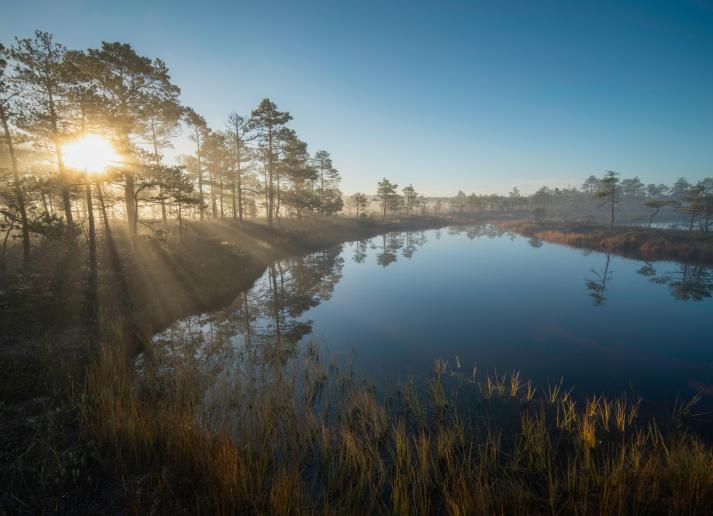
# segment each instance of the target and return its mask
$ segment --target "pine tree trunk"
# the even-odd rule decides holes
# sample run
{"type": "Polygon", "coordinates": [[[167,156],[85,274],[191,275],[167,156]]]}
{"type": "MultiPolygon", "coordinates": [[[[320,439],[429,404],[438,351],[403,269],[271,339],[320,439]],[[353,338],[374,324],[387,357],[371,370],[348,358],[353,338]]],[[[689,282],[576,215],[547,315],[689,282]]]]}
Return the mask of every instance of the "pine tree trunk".
{"type": "Polygon", "coordinates": [[[91,189],[91,184],[87,178],[85,190],[86,190],[86,204],[88,221],[89,257],[89,271],[88,288],[87,313],[92,336],[98,336],[98,281],[97,258],[96,233],[94,219],[91,189]]]}
{"type": "Polygon", "coordinates": [[[610,229],[613,229],[614,225],[615,217],[615,210],[614,201],[612,198],[611,205],[611,216],[610,229]]]}
{"type": "Polygon", "coordinates": [[[74,221],[72,210],[70,196],[70,190],[62,155],[61,150],[58,144],[55,144],[55,152],[58,164],[62,202],[65,215],[65,220],[69,228],[73,227],[74,221]]]}
{"type": "Polygon", "coordinates": [[[320,214],[324,216],[324,163],[320,168],[320,214]]]}
{"type": "Polygon", "coordinates": [[[275,180],[276,188],[276,199],[275,212],[275,216],[279,224],[280,210],[280,179],[279,166],[276,172],[276,182],[275,180]]]}
{"type": "Polygon", "coordinates": [[[273,209],[274,197],[273,174],[273,140],[272,127],[268,127],[268,175],[269,179],[268,198],[268,212],[267,216],[268,222],[268,226],[273,226],[273,209]]]}
{"type": "Polygon", "coordinates": [[[184,237],[183,232],[183,224],[181,211],[182,209],[181,203],[182,202],[178,201],[177,210],[177,214],[179,225],[179,234],[181,242],[183,242],[184,237]]]}
{"type": "Polygon", "coordinates": [[[55,109],[54,100],[51,87],[47,88],[50,122],[52,130],[52,138],[55,150],[55,153],[58,165],[58,170],[61,183],[61,190],[63,206],[67,225],[70,230],[69,234],[72,235],[71,228],[73,225],[73,217],[70,198],[69,186],[62,154],[62,150],[57,137],[58,133],[57,115],[55,109]]]}
{"type": "Polygon", "coordinates": [[[223,189],[223,174],[221,173],[219,177],[219,196],[218,200],[219,202],[219,206],[220,218],[223,219],[224,217],[224,210],[223,189]]]}
{"type": "Polygon", "coordinates": [[[111,238],[111,233],[109,224],[108,215],[104,199],[102,188],[100,183],[97,183],[96,188],[102,214],[103,221],[105,229],[105,238],[111,238]]]}
{"type": "Polygon", "coordinates": [[[41,199],[43,207],[44,212],[47,217],[51,216],[50,210],[48,202],[47,196],[44,191],[42,192],[41,193],[41,199]]]}
{"type": "Polygon", "coordinates": [[[656,214],[657,215],[659,212],[659,208],[657,207],[655,211],[651,214],[650,218],[649,227],[650,229],[652,226],[653,220],[656,214]]]}
{"type": "MultiPolygon", "coordinates": [[[[152,140],[154,152],[154,157],[156,168],[156,172],[159,174],[161,165],[158,149],[157,135],[155,129],[155,123],[153,119],[151,120],[152,140]]],[[[163,184],[159,184],[159,191],[161,210],[162,220],[163,224],[167,224],[167,214],[164,196],[164,189],[163,184]]]]}
{"type": "Polygon", "coordinates": [[[197,151],[196,149],[198,182],[199,198],[200,205],[199,206],[199,216],[200,220],[204,220],[204,200],[203,183],[203,179],[201,158],[201,154],[200,135],[197,126],[194,130],[196,139],[197,151]]]}
{"type": "Polygon", "coordinates": [[[30,244],[29,227],[26,210],[25,200],[20,180],[16,156],[14,150],[12,139],[7,120],[7,116],[3,106],[0,104],[0,117],[10,158],[13,177],[14,189],[20,215],[22,234],[23,256],[23,264],[28,267],[30,260],[30,244]]]}
{"type": "Polygon", "coordinates": [[[242,176],[240,164],[238,160],[237,171],[237,184],[238,206],[238,217],[241,222],[243,221],[243,211],[242,188],[242,176]]]}
{"type": "Polygon", "coordinates": [[[124,190],[127,220],[129,229],[129,234],[134,239],[137,235],[138,220],[137,219],[137,210],[135,194],[135,190],[134,177],[132,173],[125,171],[125,192],[124,190]]]}
{"type": "Polygon", "coordinates": [[[235,220],[237,217],[237,207],[236,192],[236,188],[235,175],[233,175],[231,182],[231,188],[232,210],[232,215],[235,220]]]}

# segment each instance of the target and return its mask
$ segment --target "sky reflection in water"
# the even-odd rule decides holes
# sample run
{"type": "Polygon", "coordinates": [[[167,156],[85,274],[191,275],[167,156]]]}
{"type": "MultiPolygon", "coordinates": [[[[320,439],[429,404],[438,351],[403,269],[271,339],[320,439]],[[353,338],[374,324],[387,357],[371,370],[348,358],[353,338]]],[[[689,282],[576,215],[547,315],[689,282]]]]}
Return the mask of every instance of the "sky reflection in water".
{"type": "Polygon", "coordinates": [[[457,354],[466,372],[476,364],[481,372],[520,370],[523,377],[542,384],[562,378],[580,394],[617,393],[630,388],[654,404],[670,408],[678,395],[685,398],[703,390],[709,404],[713,395],[713,269],[667,262],[648,263],[600,253],[591,253],[499,232],[489,225],[428,231],[389,234],[282,261],[269,268],[250,291],[240,295],[226,309],[180,321],[156,338],[192,334],[194,347],[188,354],[215,368],[238,367],[236,350],[250,349],[253,354],[280,354],[286,361],[311,339],[320,342],[337,362],[352,364],[356,372],[382,384],[431,371],[436,356],[455,364],[457,354]]]}

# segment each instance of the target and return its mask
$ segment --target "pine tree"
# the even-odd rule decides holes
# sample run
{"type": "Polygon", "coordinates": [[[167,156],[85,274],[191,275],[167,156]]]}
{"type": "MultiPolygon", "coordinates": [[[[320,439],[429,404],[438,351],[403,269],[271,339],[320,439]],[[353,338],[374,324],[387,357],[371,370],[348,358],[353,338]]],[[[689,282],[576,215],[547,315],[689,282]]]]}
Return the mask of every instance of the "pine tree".
{"type": "Polygon", "coordinates": [[[205,209],[203,173],[203,148],[204,142],[208,135],[209,131],[206,121],[203,117],[190,108],[184,108],[183,119],[185,123],[189,126],[191,132],[190,138],[196,145],[195,160],[195,168],[194,173],[197,179],[199,204],[198,202],[199,216],[200,220],[203,220],[205,215],[205,209]]]}
{"type": "Polygon", "coordinates": [[[597,198],[604,200],[604,203],[609,205],[611,214],[610,221],[610,228],[614,228],[615,216],[615,207],[620,201],[620,187],[618,186],[619,180],[617,172],[610,170],[605,175],[600,181],[600,188],[595,194],[597,198]]]}
{"type": "Polygon", "coordinates": [[[280,129],[292,119],[290,112],[279,112],[275,104],[266,97],[251,114],[251,126],[257,129],[260,140],[263,145],[263,154],[266,177],[266,187],[267,204],[266,208],[268,225],[272,227],[273,217],[278,216],[275,203],[275,186],[277,182],[277,195],[279,203],[279,173],[275,167],[276,159],[275,139],[280,129]]]}
{"type": "Polygon", "coordinates": [[[320,150],[315,153],[313,161],[318,174],[319,213],[323,215],[328,215],[340,211],[342,207],[341,192],[338,187],[341,178],[336,168],[334,168],[331,158],[328,152],[324,150],[320,150]]]}
{"type": "Polygon", "coordinates": [[[356,218],[358,219],[365,216],[364,212],[367,207],[368,200],[367,196],[363,193],[357,192],[351,196],[351,198],[356,210],[356,218]]]}
{"type": "Polygon", "coordinates": [[[101,100],[103,112],[115,134],[119,152],[129,162],[123,168],[125,183],[124,191],[126,212],[130,235],[136,236],[139,216],[135,183],[137,152],[131,138],[137,137],[144,140],[150,139],[151,125],[145,114],[152,113],[152,117],[165,117],[170,119],[178,102],[180,89],[172,83],[167,66],[161,59],[152,59],[138,55],[129,44],[117,42],[102,42],[100,49],[88,49],[86,63],[88,67],[87,74],[91,79],[101,100]]]}
{"type": "Polygon", "coordinates": [[[377,184],[377,196],[381,199],[382,203],[383,213],[382,220],[385,220],[387,209],[393,209],[395,201],[398,197],[397,189],[398,185],[389,181],[388,179],[384,178],[377,184]]]}
{"type": "Polygon", "coordinates": [[[279,166],[281,171],[280,175],[289,185],[285,192],[285,202],[300,218],[305,210],[312,210],[314,206],[314,199],[312,194],[314,183],[317,178],[317,173],[311,163],[306,143],[298,138],[293,129],[283,128],[279,134],[281,157],[279,166]]]}
{"type": "Polygon", "coordinates": [[[30,259],[30,243],[29,226],[24,192],[23,192],[13,140],[13,136],[10,129],[10,118],[13,114],[11,102],[18,96],[18,91],[13,89],[10,85],[6,74],[7,62],[5,58],[6,50],[4,46],[0,43],[0,122],[2,127],[4,142],[7,147],[10,160],[10,165],[12,173],[14,194],[20,220],[22,234],[23,254],[23,262],[25,266],[29,265],[30,259]]]}
{"type": "Polygon", "coordinates": [[[241,222],[244,217],[244,207],[243,194],[244,180],[243,176],[244,170],[243,164],[246,160],[248,156],[247,142],[252,139],[249,135],[253,129],[249,119],[248,120],[234,112],[229,115],[227,123],[228,129],[231,134],[233,149],[233,173],[231,179],[232,205],[233,209],[233,218],[238,218],[241,222]]]}
{"type": "Polygon", "coordinates": [[[49,144],[57,162],[64,215],[71,234],[73,222],[70,188],[72,180],[65,167],[62,151],[62,145],[75,129],[72,124],[72,104],[69,98],[71,80],[67,72],[66,49],[63,45],[56,43],[51,34],[39,30],[34,32],[34,38],[16,39],[16,43],[9,49],[9,55],[15,62],[16,79],[23,91],[22,99],[24,104],[21,110],[22,115],[17,118],[18,124],[32,136],[36,144],[43,147],[49,144]]]}

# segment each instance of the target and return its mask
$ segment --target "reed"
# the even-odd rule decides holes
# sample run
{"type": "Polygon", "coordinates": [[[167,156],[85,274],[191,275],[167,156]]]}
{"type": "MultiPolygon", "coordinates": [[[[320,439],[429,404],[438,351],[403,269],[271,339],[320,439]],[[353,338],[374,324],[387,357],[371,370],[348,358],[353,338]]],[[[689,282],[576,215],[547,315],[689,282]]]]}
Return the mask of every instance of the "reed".
{"type": "Polygon", "coordinates": [[[614,415],[616,427],[621,433],[625,432],[630,420],[626,392],[622,396],[614,400],[614,415]]]}
{"type": "Polygon", "coordinates": [[[569,431],[577,420],[576,402],[570,396],[561,398],[560,403],[557,408],[557,424],[560,429],[569,431]]]}
{"type": "Polygon", "coordinates": [[[559,397],[562,386],[564,380],[565,379],[561,378],[559,383],[554,385],[548,385],[547,395],[547,399],[548,403],[552,405],[556,404],[559,397]]]}
{"type": "Polygon", "coordinates": [[[599,414],[602,426],[605,431],[609,432],[609,426],[611,417],[612,407],[612,403],[609,399],[602,397],[599,404],[599,414]]]}
{"type": "Polygon", "coordinates": [[[510,376],[510,397],[514,398],[518,396],[519,390],[521,389],[522,385],[520,378],[520,374],[519,371],[513,371],[510,376]]]}
{"type": "Polygon", "coordinates": [[[528,380],[526,384],[525,401],[529,402],[532,401],[537,390],[537,387],[533,387],[532,381],[528,380]]]}
{"type": "Polygon", "coordinates": [[[424,387],[412,378],[391,396],[380,395],[373,387],[332,365],[325,370],[319,349],[307,348],[294,368],[275,358],[265,358],[252,364],[241,363],[240,379],[205,380],[192,362],[174,363],[176,370],[147,359],[138,375],[119,351],[105,349],[89,367],[83,416],[85,432],[98,443],[105,464],[113,464],[123,481],[125,510],[229,514],[444,514],[635,513],[710,513],[713,509],[713,448],[690,432],[665,432],[652,422],[639,422],[639,399],[594,397],[579,403],[572,390],[564,391],[563,380],[540,391],[516,371],[507,375],[488,375],[481,386],[475,377],[450,370],[445,361],[437,361],[432,378],[424,387]],[[608,432],[611,418],[619,433],[608,432]]]}

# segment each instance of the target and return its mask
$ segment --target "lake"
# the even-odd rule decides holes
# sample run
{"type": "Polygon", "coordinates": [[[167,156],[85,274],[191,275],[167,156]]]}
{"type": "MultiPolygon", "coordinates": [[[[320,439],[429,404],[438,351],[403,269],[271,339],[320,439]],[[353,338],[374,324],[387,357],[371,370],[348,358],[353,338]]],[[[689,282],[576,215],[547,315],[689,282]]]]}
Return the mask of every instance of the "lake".
{"type": "Polygon", "coordinates": [[[710,407],[713,394],[713,269],[669,262],[645,262],[594,252],[588,252],[501,232],[489,224],[436,230],[388,234],[281,261],[270,267],[248,292],[239,294],[231,305],[212,313],[196,315],[177,322],[154,338],[156,342],[191,342],[181,352],[215,370],[240,368],[241,350],[278,353],[287,361],[309,342],[316,341],[336,361],[381,386],[413,374],[418,377],[432,371],[437,357],[468,374],[476,365],[480,374],[516,370],[539,386],[564,380],[578,395],[632,393],[643,396],[649,411],[655,414],[670,413],[677,398],[686,399],[701,391],[704,395],[702,406],[710,407]]]}

